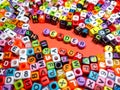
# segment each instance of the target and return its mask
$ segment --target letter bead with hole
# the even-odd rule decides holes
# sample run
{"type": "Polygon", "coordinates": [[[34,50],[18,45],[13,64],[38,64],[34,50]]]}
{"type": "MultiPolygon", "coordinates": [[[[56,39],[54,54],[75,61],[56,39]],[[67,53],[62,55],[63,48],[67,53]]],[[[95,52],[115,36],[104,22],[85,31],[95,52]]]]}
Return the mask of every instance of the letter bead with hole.
{"type": "Polygon", "coordinates": [[[22,71],[15,71],[14,76],[14,78],[15,80],[22,79],[22,71]]]}
{"type": "Polygon", "coordinates": [[[58,83],[55,81],[54,81],[50,83],[49,86],[50,90],[58,90],[59,88],[58,83]]]}
{"type": "Polygon", "coordinates": [[[59,54],[55,54],[51,56],[53,57],[52,58],[53,62],[57,62],[62,61],[60,59],[60,55],[59,54]]]}
{"type": "Polygon", "coordinates": [[[40,53],[35,54],[36,60],[39,61],[43,59],[43,55],[40,51],[40,53]]]}
{"type": "Polygon", "coordinates": [[[74,71],[75,77],[82,76],[83,74],[82,70],[80,69],[82,68],[76,68],[72,71],[74,71]]]}
{"type": "Polygon", "coordinates": [[[105,85],[111,88],[113,88],[114,84],[114,81],[108,78],[106,78],[106,80],[105,85]]]}
{"type": "Polygon", "coordinates": [[[42,89],[42,85],[38,83],[34,82],[32,86],[31,90],[41,90],[42,89]]]}
{"type": "Polygon", "coordinates": [[[19,51],[19,55],[27,55],[27,49],[23,48],[25,49],[20,49],[19,51]]]}
{"type": "Polygon", "coordinates": [[[119,85],[120,87],[120,77],[118,76],[116,76],[115,79],[115,84],[119,85]]]}
{"type": "Polygon", "coordinates": [[[32,48],[28,48],[27,51],[27,55],[30,56],[34,55],[34,49],[32,48]]]}
{"type": "Polygon", "coordinates": [[[61,69],[63,65],[62,66],[62,62],[55,62],[55,68],[57,69],[61,69]]]}
{"type": "Polygon", "coordinates": [[[11,67],[18,67],[19,65],[19,60],[18,59],[14,59],[12,60],[11,61],[11,67]]]}
{"type": "Polygon", "coordinates": [[[21,79],[16,81],[15,80],[14,85],[15,89],[19,89],[18,90],[24,87],[23,81],[21,79]]]}

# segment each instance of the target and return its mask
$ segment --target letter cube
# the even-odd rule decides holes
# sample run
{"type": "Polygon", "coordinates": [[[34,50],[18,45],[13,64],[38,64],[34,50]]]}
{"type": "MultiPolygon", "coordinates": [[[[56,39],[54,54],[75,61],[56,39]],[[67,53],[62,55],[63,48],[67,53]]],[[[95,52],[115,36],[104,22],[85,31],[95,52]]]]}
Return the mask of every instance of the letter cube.
{"type": "Polygon", "coordinates": [[[72,67],[75,68],[79,68],[80,66],[80,62],[77,60],[73,60],[72,63],[72,67]]]}
{"type": "Polygon", "coordinates": [[[42,85],[38,83],[34,82],[32,86],[32,89],[30,90],[41,90],[42,89],[42,85]]]}
{"type": "Polygon", "coordinates": [[[78,86],[84,86],[86,82],[86,78],[81,76],[76,79],[78,84],[78,86]]]}
{"type": "Polygon", "coordinates": [[[64,73],[63,69],[59,69],[61,70],[57,70],[57,78],[58,80],[62,78],[65,78],[65,71],[64,73]]]}
{"type": "Polygon", "coordinates": [[[78,84],[76,80],[72,80],[68,81],[68,84],[69,86],[72,90],[78,87],[78,84]]]}
{"type": "Polygon", "coordinates": [[[96,81],[98,77],[98,73],[94,71],[90,71],[88,78],[92,80],[96,81]]]}
{"type": "Polygon", "coordinates": [[[58,52],[60,56],[65,56],[67,52],[68,51],[64,48],[60,48],[58,52]]]}
{"type": "Polygon", "coordinates": [[[85,86],[90,89],[94,89],[95,85],[95,81],[91,80],[92,79],[87,79],[86,82],[85,86]]]}
{"type": "Polygon", "coordinates": [[[103,90],[103,87],[99,85],[96,84],[94,88],[94,90],[100,90],[98,89],[103,90]]]}
{"type": "Polygon", "coordinates": [[[59,54],[56,54],[52,55],[52,58],[53,62],[57,62],[61,61],[60,58],[59,54]]]}
{"type": "Polygon", "coordinates": [[[108,72],[108,76],[107,77],[113,80],[115,80],[115,74],[112,72],[108,72]]]}
{"type": "Polygon", "coordinates": [[[47,65],[47,69],[50,70],[55,68],[54,63],[53,61],[49,61],[51,62],[47,62],[46,67],[47,65]]]}
{"type": "Polygon", "coordinates": [[[100,77],[106,78],[108,73],[106,70],[102,69],[100,69],[99,72],[99,76],[102,76],[100,77]]]}
{"type": "Polygon", "coordinates": [[[27,55],[30,56],[34,55],[34,49],[32,48],[28,48],[27,51],[27,55]]]}
{"type": "Polygon", "coordinates": [[[37,71],[33,71],[35,72],[31,72],[31,80],[34,81],[38,81],[39,79],[39,72],[37,71]]]}
{"type": "Polygon", "coordinates": [[[83,56],[80,52],[76,52],[73,58],[75,60],[81,60],[83,56]]]}
{"type": "Polygon", "coordinates": [[[19,54],[19,52],[20,48],[17,46],[12,46],[11,51],[12,52],[17,55],[19,54]]]}
{"type": "Polygon", "coordinates": [[[10,69],[6,69],[6,76],[14,76],[16,69],[14,68],[8,68],[10,69]]]}
{"type": "Polygon", "coordinates": [[[7,90],[5,89],[9,90],[12,90],[13,86],[11,85],[5,85],[1,88],[0,89],[3,90],[7,90]]]}
{"type": "Polygon", "coordinates": [[[35,54],[36,60],[38,61],[43,59],[43,55],[41,51],[40,53],[35,54]]]}
{"type": "Polygon", "coordinates": [[[42,40],[44,41],[40,41],[40,44],[43,51],[44,48],[48,48],[48,45],[46,40],[42,40]]]}
{"type": "Polygon", "coordinates": [[[58,54],[58,49],[56,48],[51,48],[51,53],[52,55],[57,54],[58,54]]]}
{"type": "Polygon", "coordinates": [[[89,58],[85,57],[83,57],[82,60],[82,64],[90,64],[90,62],[89,58]]]}
{"type": "Polygon", "coordinates": [[[47,61],[51,61],[52,59],[52,55],[50,54],[46,55],[44,55],[44,59],[47,63],[47,61]]]}
{"type": "Polygon", "coordinates": [[[0,86],[1,86],[5,84],[5,76],[0,76],[0,81],[1,79],[0,86]]]}
{"type": "Polygon", "coordinates": [[[113,88],[114,84],[114,81],[112,79],[106,78],[106,80],[105,85],[111,88],[113,88]]]}
{"type": "Polygon", "coordinates": [[[68,57],[66,56],[62,56],[60,57],[63,64],[65,64],[69,62],[68,57]]]}
{"type": "Polygon", "coordinates": [[[14,82],[14,86],[16,90],[19,89],[23,88],[24,86],[23,82],[20,78],[20,80],[18,80],[14,82]]]}
{"type": "Polygon", "coordinates": [[[81,69],[82,68],[76,68],[72,71],[74,71],[75,77],[77,77],[83,75],[83,73],[81,69]]]}
{"type": "Polygon", "coordinates": [[[38,69],[46,67],[46,64],[44,60],[41,60],[37,62],[38,68],[38,69]]]}
{"type": "Polygon", "coordinates": [[[25,90],[26,89],[30,89],[32,86],[32,80],[30,79],[24,79],[23,82],[25,90]]]}
{"type": "Polygon", "coordinates": [[[28,60],[28,64],[34,64],[36,62],[36,58],[33,56],[29,56],[27,62],[28,60]]]}
{"type": "Polygon", "coordinates": [[[104,86],[104,90],[113,90],[113,89],[107,86],[104,86]]]}
{"type": "Polygon", "coordinates": [[[33,40],[32,43],[32,47],[36,47],[41,45],[40,44],[38,40],[33,40]]]}
{"type": "Polygon", "coordinates": [[[82,65],[82,68],[83,74],[89,74],[90,70],[90,66],[88,65],[82,65]]]}
{"type": "Polygon", "coordinates": [[[56,70],[54,69],[50,69],[52,70],[48,70],[48,77],[50,78],[54,78],[58,75],[56,75],[56,70]]]}
{"type": "Polygon", "coordinates": [[[23,70],[22,73],[22,78],[24,79],[32,77],[31,76],[31,71],[29,70],[23,70]]]}
{"type": "Polygon", "coordinates": [[[96,56],[90,56],[89,59],[91,63],[95,63],[99,61],[98,60],[96,56]]]}
{"type": "Polygon", "coordinates": [[[55,62],[55,68],[57,69],[61,69],[63,65],[62,66],[62,62],[55,62]]]}
{"type": "Polygon", "coordinates": [[[34,53],[36,54],[42,52],[42,50],[40,46],[36,46],[38,47],[34,47],[34,53]]]}
{"type": "Polygon", "coordinates": [[[22,71],[15,71],[14,74],[14,78],[15,80],[22,79],[22,71]]]}
{"type": "Polygon", "coordinates": [[[40,70],[39,68],[39,73],[40,77],[47,76],[48,74],[47,69],[45,68],[41,68],[40,70]]]}
{"type": "Polygon", "coordinates": [[[66,79],[59,79],[58,82],[59,87],[62,89],[66,87],[68,83],[67,83],[66,79]]]}
{"type": "Polygon", "coordinates": [[[66,76],[67,80],[70,80],[75,79],[75,76],[73,71],[68,71],[67,73],[66,71],[66,76]]]}
{"type": "Polygon", "coordinates": [[[50,90],[58,90],[59,88],[58,83],[55,81],[54,81],[50,83],[49,86],[50,90]]]}
{"type": "Polygon", "coordinates": [[[4,59],[11,59],[12,57],[12,53],[10,52],[4,52],[4,59]]]}
{"type": "Polygon", "coordinates": [[[116,76],[115,80],[115,84],[119,85],[120,87],[120,77],[118,76],[116,76]]]}
{"type": "Polygon", "coordinates": [[[96,84],[103,87],[105,84],[105,79],[104,78],[99,76],[96,82],[96,84]]]}
{"type": "Polygon", "coordinates": [[[50,82],[48,77],[46,76],[45,76],[41,78],[40,81],[43,87],[44,86],[45,86],[49,84],[50,82]]]}

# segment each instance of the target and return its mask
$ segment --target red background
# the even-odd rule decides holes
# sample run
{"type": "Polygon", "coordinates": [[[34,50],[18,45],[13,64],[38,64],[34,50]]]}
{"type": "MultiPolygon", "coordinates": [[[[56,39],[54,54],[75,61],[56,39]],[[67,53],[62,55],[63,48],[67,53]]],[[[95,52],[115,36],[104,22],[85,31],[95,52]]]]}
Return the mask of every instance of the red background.
{"type": "Polygon", "coordinates": [[[88,36],[86,38],[80,37],[82,36],[76,35],[73,31],[73,29],[69,31],[70,30],[61,29],[59,28],[59,24],[57,25],[52,25],[48,23],[38,23],[32,24],[34,23],[30,22],[30,27],[33,32],[39,36],[39,40],[41,41],[42,40],[47,40],[49,48],[54,48],[52,47],[61,48],[66,48],[67,50],[71,49],[75,51],[75,52],[78,51],[83,54],[84,57],[87,57],[93,55],[102,54],[104,50],[104,49],[101,45],[93,43],[92,41],[92,37],[88,36]],[[63,33],[64,35],[68,35],[75,38],[78,38],[79,42],[80,40],[84,40],[86,43],[86,47],[84,49],[80,49],[76,46],[74,47],[70,45],[72,44],[66,44],[62,41],[58,41],[57,39],[51,39],[50,36],[46,37],[42,34],[42,31],[46,28],[47,28],[51,30],[55,30],[59,33],[63,33]]]}

